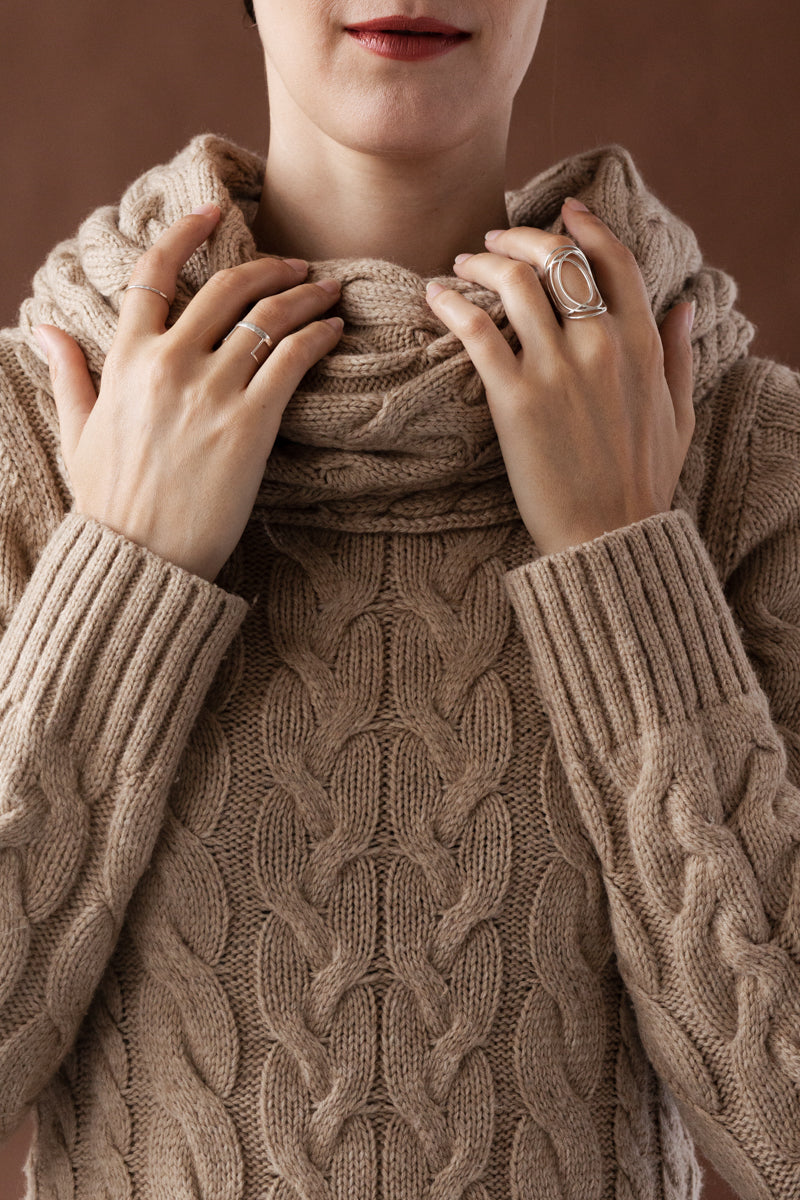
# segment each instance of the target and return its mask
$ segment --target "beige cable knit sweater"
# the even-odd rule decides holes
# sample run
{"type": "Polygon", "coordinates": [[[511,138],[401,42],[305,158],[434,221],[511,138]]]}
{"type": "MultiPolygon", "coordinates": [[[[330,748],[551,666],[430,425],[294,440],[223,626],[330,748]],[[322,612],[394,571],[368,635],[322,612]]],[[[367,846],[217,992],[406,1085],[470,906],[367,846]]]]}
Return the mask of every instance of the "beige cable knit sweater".
{"type": "MultiPolygon", "coordinates": [[[[419,276],[376,260],[312,265],[343,278],[344,339],[291,400],[246,533],[214,585],[193,576],[71,508],[48,375],[30,325],[54,321],[78,338],[99,375],[133,261],[166,225],[197,202],[216,199],[225,210],[218,233],[188,264],[172,319],[211,272],[255,255],[251,230],[264,163],[210,134],[131,186],[118,208],[98,209],[40,270],[16,328],[0,335],[0,1088],[3,1135],[35,1104],[38,1135],[28,1168],[30,1198],[102,1200],[688,1200],[701,1186],[691,1138],[746,1200],[791,1200],[800,1192],[800,389],[788,368],[746,356],[753,329],[734,309],[734,282],[703,263],[693,234],[648,193],[626,151],[611,146],[567,160],[508,197],[509,220],[554,229],[564,195],[582,196],[637,254],[657,317],[680,298],[695,297],[696,431],[672,510],[555,555],[540,557],[516,512],[480,383],[461,344],[431,314],[419,276]]],[[[513,342],[498,296],[458,283],[488,309],[513,342]]]]}

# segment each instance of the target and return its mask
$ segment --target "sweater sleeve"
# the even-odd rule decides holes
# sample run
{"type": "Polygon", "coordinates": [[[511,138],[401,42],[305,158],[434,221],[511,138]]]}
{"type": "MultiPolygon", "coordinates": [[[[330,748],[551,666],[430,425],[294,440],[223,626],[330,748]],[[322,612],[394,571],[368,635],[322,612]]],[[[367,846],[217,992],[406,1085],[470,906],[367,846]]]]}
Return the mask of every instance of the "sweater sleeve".
{"type": "Polygon", "coordinates": [[[655,516],[507,572],[506,586],[521,625],[575,804],[602,866],[619,969],[633,1002],[642,1043],[700,1149],[745,1200],[789,1200],[800,1195],[800,378],[773,363],[755,411],[739,482],[744,488],[731,573],[724,588],[691,517],[681,508],[655,516]]]}
{"type": "Polygon", "coordinates": [[[0,1138],[8,1134],[57,1069],[70,1048],[115,945],[129,899],[147,865],[161,826],[166,797],[182,752],[219,665],[250,606],[247,601],[176,566],[87,516],[58,510],[56,481],[41,471],[46,456],[4,431],[0,440],[0,894],[0,1138]],[[41,536],[44,517],[51,528],[49,537],[41,536]]]}

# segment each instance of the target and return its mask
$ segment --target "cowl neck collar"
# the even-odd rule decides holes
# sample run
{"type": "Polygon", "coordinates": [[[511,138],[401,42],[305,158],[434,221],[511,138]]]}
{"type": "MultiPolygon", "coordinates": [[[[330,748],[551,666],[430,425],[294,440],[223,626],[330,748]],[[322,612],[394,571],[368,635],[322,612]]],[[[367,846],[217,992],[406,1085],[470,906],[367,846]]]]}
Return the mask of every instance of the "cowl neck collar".
{"type": "MultiPolygon", "coordinates": [[[[416,531],[486,526],[518,518],[481,381],[460,341],[433,314],[425,298],[426,279],[398,265],[374,259],[312,261],[309,280],[335,275],[343,285],[337,312],[345,319],[345,330],[335,350],[307,373],[286,409],[253,510],[268,522],[327,526],[340,529],[416,531]]],[[[194,254],[182,273],[170,320],[174,322],[199,288],[217,271],[260,257],[252,232],[264,175],[265,160],[219,136],[204,134],[193,139],[170,163],[148,171],[127,189],[118,206],[99,208],[84,221],[76,237],[56,247],[35,277],[33,296],[21,306],[21,329],[33,348],[32,326],[45,321],[63,327],[81,343],[96,381],[113,338],[123,292],[137,258],[177,218],[209,199],[219,204],[223,215],[211,240],[194,254]]],[[[737,286],[727,274],[705,265],[692,231],[647,190],[627,150],[611,144],[564,160],[505,196],[509,221],[563,233],[560,208],[565,195],[576,195],[604,220],[638,260],[657,321],[678,300],[695,298],[695,404],[699,405],[722,373],[747,350],[755,330],[733,307],[737,286]]],[[[498,295],[447,275],[442,280],[488,311],[514,351],[520,348],[498,295]]]]}

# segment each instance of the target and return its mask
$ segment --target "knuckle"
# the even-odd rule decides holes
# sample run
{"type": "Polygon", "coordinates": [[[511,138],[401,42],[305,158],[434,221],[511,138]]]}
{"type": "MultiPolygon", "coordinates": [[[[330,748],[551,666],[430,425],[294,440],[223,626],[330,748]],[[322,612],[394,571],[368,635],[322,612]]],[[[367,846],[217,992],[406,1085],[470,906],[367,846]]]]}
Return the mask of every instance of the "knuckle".
{"type": "Polygon", "coordinates": [[[593,364],[599,368],[605,364],[609,364],[632,354],[633,348],[629,342],[626,348],[620,344],[620,340],[613,329],[601,326],[598,322],[585,321],[585,325],[590,327],[582,331],[582,336],[576,346],[577,351],[580,355],[583,362],[593,364]]]}
{"type": "Polygon", "coordinates": [[[557,251],[571,250],[580,249],[574,239],[570,237],[561,237],[553,235],[552,243],[548,244],[544,249],[542,256],[542,266],[547,259],[557,251]]]}
{"type": "Polygon", "coordinates": [[[305,283],[306,281],[303,273],[295,270],[284,260],[280,258],[271,258],[258,261],[257,265],[262,276],[266,270],[270,288],[274,288],[276,292],[284,291],[305,283]]]}
{"type": "Polygon", "coordinates": [[[226,267],[216,272],[207,283],[206,286],[224,295],[229,295],[233,292],[238,290],[239,278],[239,274],[235,267],[226,267]]]}
{"type": "Polygon", "coordinates": [[[102,369],[102,379],[105,384],[118,383],[124,372],[124,366],[123,357],[118,346],[115,342],[111,347],[104,361],[102,369]]]}
{"type": "Polygon", "coordinates": [[[319,283],[314,283],[313,286],[316,297],[318,300],[322,300],[327,304],[333,303],[338,297],[340,289],[337,291],[331,291],[321,287],[319,283]]]}
{"type": "Polygon", "coordinates": [[[274,327],[276,321],[276,317],[280,310],[276,306],[274,302],[268,302],[261,299],[249,312],[245,319],[249,322],[261,328],[275,338],[274,330],[270,328],[271,323],[274,327]]]}
{"type": "Polygon", "coordinates": [[[161,338],[156,352],[147,358],[146,373],[149,389],[153,392],[158,393],[165,389],[174,388],[176,383],[182,372],[182,357],[179,345],[175,342],[169,341],[165,338],[161,338]]]}
{"type": "Polygon", "coordinates": [[[313,325],[290,334],[280,342],[276,350],[272,353],[271,358],[290,371],[305,369],[311,360],[311,350],[317,343],[313,325]]]}
{"type": "Polygon", "coordinates": [[[520,260],[516,260],[512,259],[505,263],[500,273],[501,282],[510,285],[520,285],[530,282],[532,271],[531,265],[520,260]]]}
{"type": "Polygon", "coordinates": [[[172,383],[172,373],[168,359],[157,357],[149,361],[144,372],[146,383],[145,393],[150,396],[156,396],[164,394],[170,387],[172,383]]]}
{"type": "Polygon", "coordinates": [[[638,262],[632,250],[614,237],[610,244],[610,251],[615,257],[618,263],[622,266],[628,269],[636,268],[638,271],[638,262]]]}
{"type": "Polygon", "coordinates": [[[473,306],[470,312],[465,314],[461,320],[461,328],[465,338],[474,341],[485,340],[496,327],[488,313],[484,310],[473,306]]]}
{"type": "Polygon", "coordinates": [[[664,351],[663,344],[657,330],[648,326],[639,332],[634,341],[635,352],[640,361],[655,368],[663,369],[664,357],[664,351]]]}
{"type": "Polygon", "coordinates": [[[161,278],[170,271],[170,260],[163,247],[155,244],[138,258],[130,281],[138,283],[147,282],[154,277],[161,278]]]}

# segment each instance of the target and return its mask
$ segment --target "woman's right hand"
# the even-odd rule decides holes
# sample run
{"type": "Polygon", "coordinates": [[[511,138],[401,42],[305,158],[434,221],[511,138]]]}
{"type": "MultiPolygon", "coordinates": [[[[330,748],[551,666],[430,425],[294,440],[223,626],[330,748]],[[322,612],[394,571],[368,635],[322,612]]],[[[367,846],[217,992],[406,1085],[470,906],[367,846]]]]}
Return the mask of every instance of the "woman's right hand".
{"type": "MultiPolygon", "coordinates": [[[[179,566],[212,582],[240,539],[249,518],[285,408],[305,373],[338,343],[342,327],[318,318],[339,298],[339,283],[330,291],[302,281],[308,268],[298,270],[282,259],[264,258],[217,273],[199,290],[170,330],[165,329],[168,303],[156,293],[138,288],[124,293],[118,329],[104,365],[99,396],[95,392],[83,353],[74,338],[53,326],[39,326],[48,357],[60,427],[62,451],[74,494],[73,510],[90,516],[179,566]],[[269,332],[274,348],[259,366],[250,353],[258,344],[258,335],[240,328],[222,345],[222,339],[243,319],[269,332]]],[[[215,205],[211,212],[190,214],[174,223],[137,262],[130,282],[150,285],[174,298],[179,271],[212,231],[221,214],[215,205]]]]}

